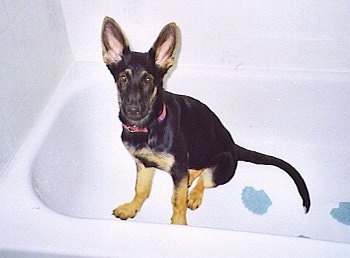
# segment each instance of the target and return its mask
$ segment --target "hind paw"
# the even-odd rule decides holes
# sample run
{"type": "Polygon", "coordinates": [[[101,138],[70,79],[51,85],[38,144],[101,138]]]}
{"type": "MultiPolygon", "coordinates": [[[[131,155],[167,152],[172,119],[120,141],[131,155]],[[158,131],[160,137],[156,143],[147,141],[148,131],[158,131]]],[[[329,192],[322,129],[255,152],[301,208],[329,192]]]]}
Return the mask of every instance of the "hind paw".
{"type": "Polygon", "coordinates": [[[201,205],[203,197],[203,192],[201,191],[196,191],[195,189],[191,191],[188,197],[187,203],[187,207],[192,210],[198,209],[200,205],[201,205]]]}

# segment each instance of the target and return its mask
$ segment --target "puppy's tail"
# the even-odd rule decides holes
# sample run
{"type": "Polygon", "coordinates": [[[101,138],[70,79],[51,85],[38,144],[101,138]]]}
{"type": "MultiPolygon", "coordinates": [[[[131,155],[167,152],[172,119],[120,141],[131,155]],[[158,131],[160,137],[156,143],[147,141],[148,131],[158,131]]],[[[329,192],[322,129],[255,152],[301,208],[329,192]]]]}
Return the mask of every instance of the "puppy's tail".
{"type": "Polygon", "coordinates": [[[277,167],[283,170],[292,178],[296,185],[299,193],[303,201],[303,205],[305,209],[305,213],[309,212],[310,206],[310,198],[308,190],[304,180],[299,173],[293,166],[281,159],[254,151],[248,150],[240,146],[236,145],[237,147],[236,152],[238,160],[252,163],[256,164],[267,165],[272,165],[277,167]]]}

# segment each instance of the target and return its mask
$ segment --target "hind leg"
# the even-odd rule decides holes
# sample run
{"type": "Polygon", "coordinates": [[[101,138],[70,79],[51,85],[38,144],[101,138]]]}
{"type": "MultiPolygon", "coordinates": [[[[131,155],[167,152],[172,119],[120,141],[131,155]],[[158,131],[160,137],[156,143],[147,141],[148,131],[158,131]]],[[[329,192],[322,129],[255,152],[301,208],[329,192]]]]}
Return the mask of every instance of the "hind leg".
{"type": "MultiPolygon", "coordinates": [[[[208,177],[208,179],[212,179],[212,184],[216,186],[225,184],[231,180],[235,173],[235,171],[237,167],[237,161],[232,155],[232,153],[228,152],[223,152],[214,157],[211,162],[211,167],[213,168],[212,173],[212,178],[208,177]]],[[[209,184],[209,182],[206,183],[209,184]]]]}
{"type": "Polygon", "coordinates": [[[194,210],[198,208],[201,205],[205,188],[204,181],[202,173],[199,177],[199,178],[196,185],[195,186],[188,195],[187,203],[187,207],[192,210],[194,210]]]}
{"type": "Polygon", "coordinates": [[[212,188],[222,184],[226,183],[233,177],[237,164],[233,159],[232,154],[228,152],[226,152],[218,155],[213,158],[210,163],[210,168],[203,169],[198,172],[194,172],[190,170],[189,175],[189,184],[195,179],[194,176],[200,176],[196,185],[188,195],[187,206],[189,209],[194,210],[198,208],[201,205],[205,188],[212,188]]]}
{"type": "Polygon", "coordinates": [[[197,170],[193,169],[189,169],[188,172],[188,187],[190,187],[195,179],[196,179],[201,175],[204,170],[204,169],[197,170]]]}
{"type": "Polygon", "coordinates": [[[187,207],[192,210],[194,210],[198,208],[202,202],[202,200],[204,189],[202,174],[205,169],[196,170],[192,169],[191,168],[188,172],[188,187],[192,186],[193,181],[197,179],[199,177],[198,181],[196,185],[191,191],[188,195],[187,202],[187,207]]]}

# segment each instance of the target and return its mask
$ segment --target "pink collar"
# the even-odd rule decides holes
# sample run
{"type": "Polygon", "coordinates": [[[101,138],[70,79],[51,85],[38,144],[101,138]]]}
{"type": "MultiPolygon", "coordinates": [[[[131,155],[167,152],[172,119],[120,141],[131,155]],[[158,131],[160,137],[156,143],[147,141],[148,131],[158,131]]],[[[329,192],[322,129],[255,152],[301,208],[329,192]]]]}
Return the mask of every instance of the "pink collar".
{"type": "MultiPolygon", "coordinates": [[[[144,127],[145,128],[141,128],[136,126],[131,126],[125,125],[123,122],[122,126],[127,130],[132,133],[139,132],[147,133],[148,132],[148,128],[144,127]]],[[[163,104],[163,108],[162,112],[158,118],[158,120],[159,122],[164,120],[166,116],[166,106],[164,102],[163,104]]]]}

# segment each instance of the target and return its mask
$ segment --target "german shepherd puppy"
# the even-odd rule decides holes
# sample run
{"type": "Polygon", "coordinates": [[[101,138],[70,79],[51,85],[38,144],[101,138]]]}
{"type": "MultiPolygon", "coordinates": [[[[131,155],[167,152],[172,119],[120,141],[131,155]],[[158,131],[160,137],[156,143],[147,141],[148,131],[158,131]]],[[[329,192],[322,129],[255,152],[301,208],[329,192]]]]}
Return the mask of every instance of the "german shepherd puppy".
{"type": "Polygon", "coordinates": [[[186,217],[187,208],[194,210],[201,206],[204,188],[212,188],[227,183],[234,175],[238,161],[242,161],[276,166],[288,173],[295,183],[303,201],[305,212],[309,212],[310,204],[310,199],[307,187],[303,179],[296,169],[286,162],[280,159],[243,148],[235,144],[230,134],[217,117],[208,107],[199,101],[188,96],[178,95],[165,91],[163,87],[163,77],[174,62],[174,53],[178,37],[178,29],[175,23],[170,23],[163,28],[151,49],[146,53],[132,52],[118,24],[111,18],[105,17],[102,28],[102,35],[103,59],[114,78],[118,91],[118,101],[120,109],[119,117],[123,126],[122,139],[123,143],[135,160],[137,169],[137,177],[134,197],[132,201],[116,208],[113,213],[117,218],[124,219],[133,218],[141,208],[144,202],[150,194],[155,168],[167,171],[173,179],[173,193],[172,197],[173,213],[171,219],[171,224],[187,224],[186,217]],[[188,195],[188,188],[197,177],[198,181],[188,195]]]}

